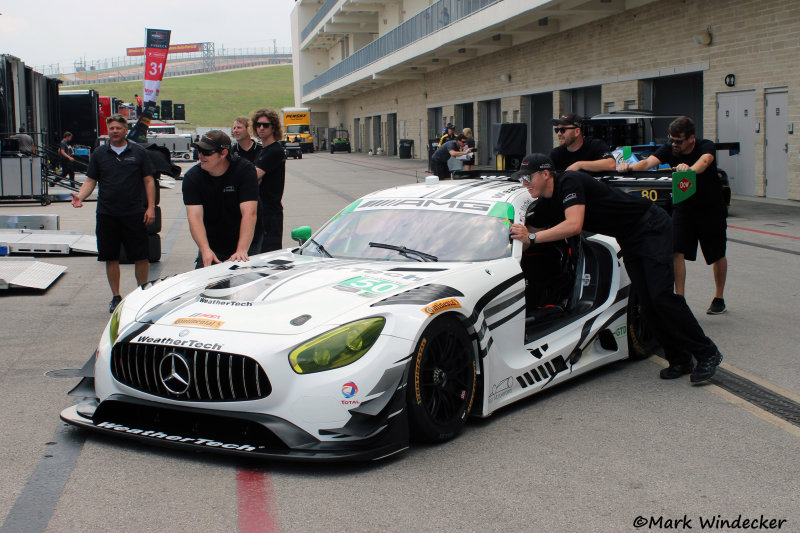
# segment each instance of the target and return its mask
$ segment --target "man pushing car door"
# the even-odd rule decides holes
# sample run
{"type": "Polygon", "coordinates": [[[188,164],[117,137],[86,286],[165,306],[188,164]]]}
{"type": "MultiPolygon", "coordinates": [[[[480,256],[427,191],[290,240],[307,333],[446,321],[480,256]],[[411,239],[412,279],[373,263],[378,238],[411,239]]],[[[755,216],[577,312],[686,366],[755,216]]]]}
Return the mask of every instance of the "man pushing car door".
{"type": "Polygon", "coordinates": [[[513,175],[521,181],[533,198],[537,198],[537,224],[541,224],[539,213],[544,213],[549,229],[538,229],[515,223],[511,228],[511,238],[521,241],[525,250],[534,242],[552,242],[580,234],[584,230],[609,236],[617,239],[633,289],[641,298],[645,315],[664,351],[670,365],[659,373],[662,379],[675,379],[689,373],[692,384],[708,382],[723,358],[717,347],[705,334],[682,296],[674,293],[672,222],[665,212],[649,200],[628,195],[609,186],[580,171],[555,172],[553,162],[543,154],[530,154],[524,158],[520,170],[513,175]]]}

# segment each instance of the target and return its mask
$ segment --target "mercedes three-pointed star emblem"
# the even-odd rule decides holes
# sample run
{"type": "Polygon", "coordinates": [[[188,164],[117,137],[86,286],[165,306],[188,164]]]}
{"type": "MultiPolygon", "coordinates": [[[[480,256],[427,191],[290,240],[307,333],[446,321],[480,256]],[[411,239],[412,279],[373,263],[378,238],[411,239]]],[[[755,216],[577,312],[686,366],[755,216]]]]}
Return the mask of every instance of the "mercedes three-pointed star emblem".
{"type": "Polygon", "coordinates": [[[188,363],[181,354],[174,352],[170,352],[164,356],[159,366],[159,371],[161,382],[168,391],[176,395],[184,394],[190,388],[191,376],[190,369],[188,363]]]}

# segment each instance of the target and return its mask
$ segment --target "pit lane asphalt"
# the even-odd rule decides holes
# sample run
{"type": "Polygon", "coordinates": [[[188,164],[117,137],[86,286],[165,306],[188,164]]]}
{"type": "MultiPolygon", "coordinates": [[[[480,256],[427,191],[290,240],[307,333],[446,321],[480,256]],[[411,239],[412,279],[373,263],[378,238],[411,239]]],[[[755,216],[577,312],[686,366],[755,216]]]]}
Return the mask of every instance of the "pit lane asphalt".
{"type": "MultiPolygon", "coordinates": [[[[687,379],[664,381],[657,378],[660,360],[616,364],[514,405],[485,420],[472,419],[460,438],[440,446],[413,446],[408,452],[380,463],[355,465],[313,465],[251,462],[212,455],[172,451],[83,432],[61,423],[57,414],[73,400],[65,394],[78,380],[44,378],[46,370],[80,367],[92,353],[107,319],[108,292],[103,265],[91,256],[39,257],[70,268],[46,291],[0,291],[0,464],[0,531],[246,531],[399,531],[407,529],[469,531],[633,531],[636,517],[689,518],[698,530],[700,517],[786,518],[785,531],[800,531],[798,506],[800,430],[713,386],[691,387],[687,379]],[[255,490],[242,480],[249,472],[260,483],[255,490]]],[[[796,302],[800,291],[800,210],[795,202],[766,202],[735,198],[729,221],[727,315],[709,316],[704,313],[713,295],[712,271],[701,262],[688,264],[687,300],[708,334],[717,341],[725,357],[723,367],[796,401],[800,396],[800,368],[797,364],[796,302]]],[[[287,162],[285,246],[292,227],[308,224],[315,229],[352,200],[369,191],[412,182],[425,163],[356,154],[317,153],[287,162]]],[[[188,231],[178,183],[175,190],[162,189],[164,259],[152,272],[168,275],[191,268],[196,251],[188,231]]],[[[77,211],[64,202],[45,207],[0,205],[0,214],[60,214],[62,229],[94,233],[94,204],[77,211]]],[[[134,289],[132,266],[123,266],[123,293],[134,289]]]]}

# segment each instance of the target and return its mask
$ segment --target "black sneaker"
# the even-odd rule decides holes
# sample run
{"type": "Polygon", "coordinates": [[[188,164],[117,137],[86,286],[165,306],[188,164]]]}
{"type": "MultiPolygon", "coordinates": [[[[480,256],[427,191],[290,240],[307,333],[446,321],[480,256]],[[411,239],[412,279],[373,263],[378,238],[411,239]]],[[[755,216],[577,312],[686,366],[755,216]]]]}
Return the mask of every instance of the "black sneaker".
{"type": "Polygon", "coordinates": [[[684,363],[670,364],[670,366],[661,370],[660,373],[660,379],[675,379],[692,372],[692,362],[684,363]]]}
{"type": "Polygon", "coordinates": [[[691,375],[690,380],[692,384],[698,384],[705,383],[713,377],[717,367],[721,362],[723,358],[722,354],[718,350],[715,355],[700,361],[695,368],[691,375]]]}
{"type": "Polygon", "coordinates": [[[109,304],[109,313],[113,313],[114,312],[116,308],[122,300],[121,296],[119,295],[115,295],[111,300],[109,304]]]}
{"type": "Polygon", "coordinates": [[[721,314],[726,312],[726,307],[725,302],[723,298],[714,298],[712,301],[710,306],[707,311],[707,314],[712,315],[721,314]]]}

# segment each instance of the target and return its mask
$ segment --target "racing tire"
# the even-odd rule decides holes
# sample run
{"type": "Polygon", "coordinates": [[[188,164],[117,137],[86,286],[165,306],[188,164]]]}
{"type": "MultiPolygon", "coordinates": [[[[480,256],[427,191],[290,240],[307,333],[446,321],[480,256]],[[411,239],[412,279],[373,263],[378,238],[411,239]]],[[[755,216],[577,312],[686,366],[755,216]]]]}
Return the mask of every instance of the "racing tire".
{"type": "Polygon", "coordinates": [[[639,360],[644,359],[655,353],[658,347],[658,343],[652,330],[647,323],[638,294],[631,287],[627,309],[627,334],[629,358],[633,360],[639,360]]]}
{"type": "Polygon", "coordinates": [[[302,159],[303,157],[302,153],[301,153],[297,155],[296,158],[297,159],[302,159]]]}
{"type": "Polygon", "coordinates": [[[476,363],[471,341],[463,327],[457,319],[450,317],[442,317],[428,326],[421,336],[414,353],[407,386],[407,406],[411,436],[415,441],[428,442],[442,442],[453,438],[461,432],[474,402],[476,391],[476,363]]]}

